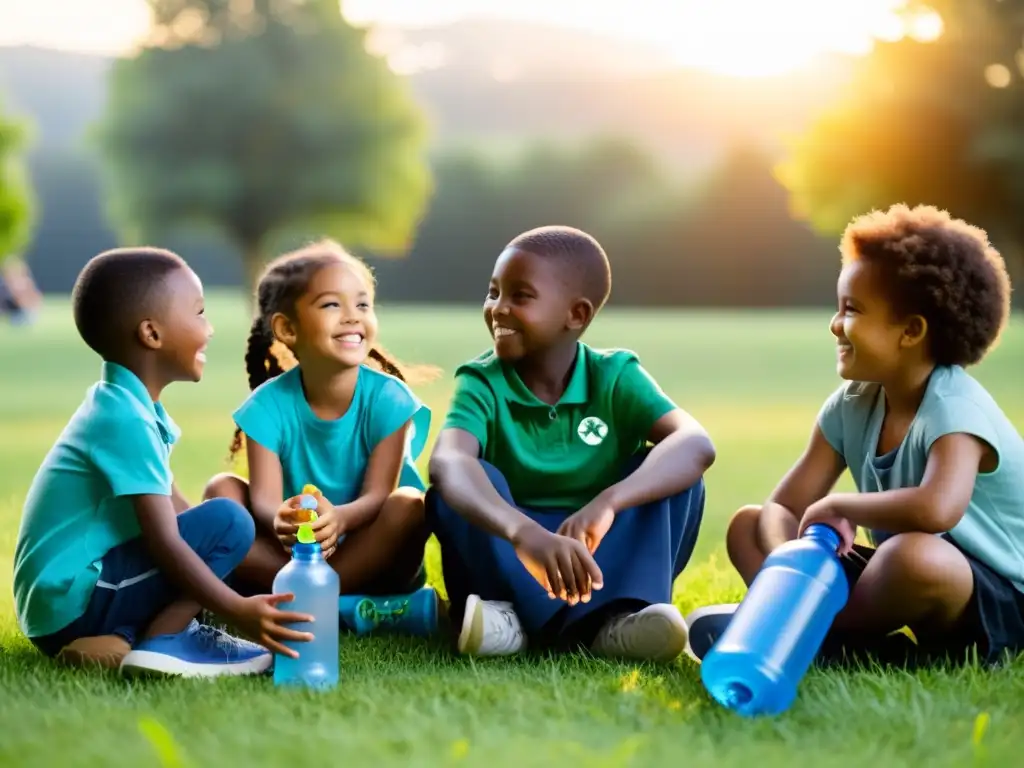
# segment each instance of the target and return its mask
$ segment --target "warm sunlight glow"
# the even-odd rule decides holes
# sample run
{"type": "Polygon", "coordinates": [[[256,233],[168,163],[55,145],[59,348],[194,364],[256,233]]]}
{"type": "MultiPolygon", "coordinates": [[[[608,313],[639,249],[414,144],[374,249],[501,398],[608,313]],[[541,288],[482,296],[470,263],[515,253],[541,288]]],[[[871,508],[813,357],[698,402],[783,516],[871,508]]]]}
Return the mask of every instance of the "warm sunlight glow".
{"type": "MultiPolygon", "coordinates": [[[[648,45],[668,55],[676,64],[737,76],[765,76],[790,72],[813,63],[823,53],[863,54],[870,50],[874,38],[897,39],[906,33],[920,40],[932,40],[942,32],[941,18],[928,13],[903,21],[897,14],[902,0],[633,0],[379,0],[343,0],[343,12],[354,23],[439,24],[453,21],[473,15],[539,21],[581,28],[648,45]]],[[[124,52],[145,34],[149,18],[144,0],[32,0],[25,2],[4,2],[0,15],[0,45],[25,43],[52,47],[106,53],[124,52]]],[[[405,60],[397,62],[404,69],[416,68],[405,60]]]]}
{"type": "Polygon", "coordinates": [[[678,64],[736,76],[750,77],[783,74],[807,66],[824,53],[864,54],[870,50],[875,37],[893,40],[912,33],[919,39],[933,39],[941,30],[941,20],[933,14],[924,14],[906,23],[895,13],[904,4],[899,0],[680,0],[637,0],[598,3],[592,0],[489,0],[486,4],[473,0],[435,0],[429,4],[419,0],[344,0],[345,16],[357,23],[406,20],[427,25],[435,16],[442,22],[470,14],[500,16],[514,4],[516,17],[571,25],[651,44],[669,55],[678,64]]]}
{"type": "Polygon", "coordinates": [[[105,54],[119,53],[129,49],[146,33],[151,18],[145,0],[31,0],[27,2],[0,0],[0,45],[15,45],[24,44],[105,54]]]}

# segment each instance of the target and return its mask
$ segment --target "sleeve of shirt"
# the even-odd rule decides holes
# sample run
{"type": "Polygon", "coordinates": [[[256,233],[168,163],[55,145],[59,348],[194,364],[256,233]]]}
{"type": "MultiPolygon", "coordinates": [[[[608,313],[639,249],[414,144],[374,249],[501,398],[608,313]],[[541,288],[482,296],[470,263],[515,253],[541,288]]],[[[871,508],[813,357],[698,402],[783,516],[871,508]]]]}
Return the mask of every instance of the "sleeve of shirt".
{"type": "Polygon", "coordinates": [[[413,420],[407,440],[412,459],[418,458],[426,444],[431,420],[431,410],[422,403],[405,383],[397,379],[387,377],[376,392],[371,403],[369,417],[367,421],[367,434],[369,447],[371,451],[383,440],[392,434],[408,421],[413,420]]]}
{"type": "Polygon", "coordinates": [[[934,442],[945,435],[961,433],[971,435],[989,444],[999,457],[1000,449],[997,431],[991,421],[977,404],[968,397],[940,397],[924,416],[923,422],[925,441],[925,451],[929,452],[934,442]]]}
{"type": "Polygon", "coordinates": [[[667,395],[653,377],[647,372],[636,358],[632,358],[622,369],[616,381],[613,393],[613,410],[616,422],[616,429],[621,431],[626,424],[632,438],[634,433],[639,442],[646,441],[654,424],[663,416],[678,408],[677,404],[667,395]]]}
{"type": "Polygon", "coordinates": [[[246,436],[275,454],[280,454],[284,427],[279,409],[273,402],[269,391],[258,387],[233,414],[234,422],[246,436]]]}
{"type": "Polygon", "coordinates": [[[443,427],[445,429],[461,429],[474,436],[478,441],[482,453],[487,444],[489,426],[495,418],[495,403],[493,391],[482,377],[471,371],[456,372],[455,389],[443,427]]]}
{"type": "Polygon", "coordinates": [[[845,456],[844,449],[844,430],[842,405],[845,397],[846,385],[843,385],[833,392],[819,410],[817,421],[818,426],[826,440],[840,456],[845,456]]]}
{"type": "Polygon", "coordinates": [[[114,496],[154,495],[169,496],[172,492],[173,476],[169,465],[167,448],[164,443],[157,425],[139,416],[126,416],[106,419],[92,439],[89,449],[91,461],[110,484],[114,496]]]}

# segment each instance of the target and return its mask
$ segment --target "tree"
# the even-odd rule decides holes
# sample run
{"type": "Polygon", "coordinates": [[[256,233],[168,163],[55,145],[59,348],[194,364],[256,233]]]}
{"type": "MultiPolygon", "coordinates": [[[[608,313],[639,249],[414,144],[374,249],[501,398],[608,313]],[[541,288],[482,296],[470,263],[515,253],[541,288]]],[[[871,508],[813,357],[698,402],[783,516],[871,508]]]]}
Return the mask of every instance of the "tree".
{"type": "Polygon", "coordinates": [[[108,106],[97,136],[107,163],[113,217],[126,239],[156,239],[183,225],[214,225],[240,249],[251,286],[262,268],[272,240],[328,236],[390,256],[406,249],[430,190],[424,120],[400,79],[364,47],[364,32],[345,23],[336,0],[150,0],[154,21],[152,38],[136,57],[119,61],[112,72],[108,106]]]}
{"type": "Polygon", "coordinates": [[[31,200],[22,165],[19,157],[25,138],[24,128],[17,122],[5,118],[0,110],[0,262],[16,253],[28,243],[32,223],[31,200]]]}
{"type": "Polygon", "coordinates": [[[839,233],[851,218],[872,208],[884,208],[894,203],[934,204],[989,228],[991,236],[1004,244],[1010,256],[1024,247],[1024,218],[1019,215],[1024,198],[1024,55],[1020,48],[1024,33],[1024,4],[1019,0],[936,0],[907,6],[911,22],[927,9],[942,18],[942,34],[934,39],[927,35],[877,43],[873,52],[861,61],[850,85],[792,146],[788,159],[778,167],[778,176],[791,193],[791,206],[796,216],[808,219],[817,230],[831,234],[839,233]]]}

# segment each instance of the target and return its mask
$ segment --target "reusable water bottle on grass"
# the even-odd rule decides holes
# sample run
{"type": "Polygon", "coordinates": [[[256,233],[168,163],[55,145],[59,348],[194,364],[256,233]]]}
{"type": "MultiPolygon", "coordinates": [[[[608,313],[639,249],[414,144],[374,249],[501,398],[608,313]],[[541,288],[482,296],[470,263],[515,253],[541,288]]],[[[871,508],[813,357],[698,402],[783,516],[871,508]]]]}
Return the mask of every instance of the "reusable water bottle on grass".
{"type": "Polygon", "coordinates": [[[277,573],[272,590],[274,594],[290,593],[295,596],[292,602],[279,604],[280,609],[313,615],[313,625],[303,622],[289,626],[299,631],[311,632],[314,636],[311,642],[285,642],[286,646],[299,653],[298,660],[276,653],[274,665],[274,685],[295,685],[313,688],[330,688],[337,684],[339,676],[339,641],[338,608],[339,578],[334,569],[324,560],[320,544],[316,541],[310,525],[317,519],[316,511],[317,501],[311,494],[304,494],[300,502],[301,508],[308,511],[308,521],[299,525],[297,541],[292,547],[292,560],[277,573]]]}
{"type": "Polygon", "coordinates": [[[837,553],[841,540],[839,534],[828,525],[810,525],[801,538],[784,544],[769,555],[728,625],[700,664],[702,681],[709,693],[719,704],[744,716],[775,715],[787,710],[794,701],[798,685],[816,656],[837,615],[849,600],[849,585],[837,553]]]}

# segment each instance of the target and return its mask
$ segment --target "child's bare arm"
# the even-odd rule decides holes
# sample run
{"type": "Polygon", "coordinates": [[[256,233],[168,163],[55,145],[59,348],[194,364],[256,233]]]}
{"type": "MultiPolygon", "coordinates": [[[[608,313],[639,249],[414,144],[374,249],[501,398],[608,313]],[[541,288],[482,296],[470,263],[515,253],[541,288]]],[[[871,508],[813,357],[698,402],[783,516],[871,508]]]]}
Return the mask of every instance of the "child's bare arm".
{"type": "Polygon", "coordinates": [[[429,462],[429,478],[450,506],[472,523],[501,538],[512,541],[521,529],[540,526],[504,500],[495,489],[478,460],[480,446],[478,440],[467,431],[452,428],[441,430],[429,462]]]}
{"type": "Polygon", "coordinates": [[[806,509],[829,493],[846,467],[845,461],[827,441],[819,426],[815,424],[808,444],[803,454],[783,478],[762,508],[759,520],[759,539],[762,551],[769,552],[797,536],[800,521],[806,509]]]}
{"type": "Polygon", "coordinates": [[[411,420],[390,435],[379,442],[369,457],[359,497],[353,501],[335,508],[343,523],[342,532],[348,532],[365,526],[376,518],[388,497],[396,489],[400,476],[405,449],[406,437],[411,420]]]}
{"type": "Polygon", "coordinates": [[[588,601],[591,588],[600,589],[603,585],[603,575],[590,553],[581,542],[552,533],[505,501],[496,490],[478,460],[480,449],[479,441],[465,430],[450,428],[441,431],[429,464],[430,478],[448,505],[471,523],[512,543],[521,561],[534,578],[546,589],[551,597],[560,597],[575,603],[579,596],[588,601]]]}
{"type": "Polygon", "coordinates": [[[277,610],[276,603],[290,599],[287,595],[261,595],[243,598],[220,579],[180,535],[176,514],[170,496],[150,495],[140,495],[132,497],[143,540],[158,568],[189,597],[195,600],[202,607],[236,622],[246,632],[271,650],[296,657],[297,653],[281,644],[285,640],[310,641],[313,635],[286,628],[286,624],[312,620],[312,616],[277,610]]]}
{"type": "Polygon", "coordinates": [[[920,486],[873,493],[834,494],[815,506],[816,515],[831,515],[848,519],[851,523],[868,528],[879,528],[895,533],[910,532],[943,533],[955,527],[963,516],[972,496],[980,464],[989,448],[974,436],[963,433],[946,434],[933,442],[920,486]]]}
{"type": "Polygon", "coordinates": [[[251,511],[256,521],[267,530],[273,531],[275,518],[283,503],[283,477],[279,456],[247,436],[246,445],[249,474],[249,487],[251,511]]]}
{"type": "Polygon", "coordinates": [[[696,419],[682,409],[676,409],[659,418],[652,427],[648,439],[654,446],[639,468],[621,481],[609,487],[605,492],[613,509],[617,512],[675,495],[694,485],[715,461],[715,448],[707,432],[696,419]]]}

